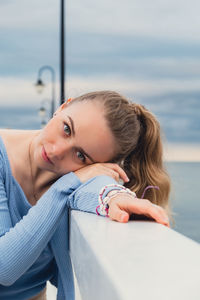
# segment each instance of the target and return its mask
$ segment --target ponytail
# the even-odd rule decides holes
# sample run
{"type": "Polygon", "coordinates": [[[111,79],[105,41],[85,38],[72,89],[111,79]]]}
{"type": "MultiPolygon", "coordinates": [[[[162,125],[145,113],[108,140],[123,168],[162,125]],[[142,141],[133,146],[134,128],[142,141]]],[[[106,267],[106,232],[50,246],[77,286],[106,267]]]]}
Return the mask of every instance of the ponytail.
{"type": "Polygon", "coordinates": [[[125,185],[135,192],[140,198],[144,190],[148,185],[158,186],[160,190],[154,189],[149,189],[145,196],[148,199],[152,202],[161,206],[169,212],[168,201],[170,189],[170,182],[169,177],[167,173],[164,168],[162,159],[163,153],[162,144],[160,134],[160,126],[154,115],[147,110],[144,106],[136,104],[130,104],[136,115],[140,124],[140,128],[139,137],[137,145],[133,151],[124,159],[124,168],[130,179],[130,181],[125,185]]]}

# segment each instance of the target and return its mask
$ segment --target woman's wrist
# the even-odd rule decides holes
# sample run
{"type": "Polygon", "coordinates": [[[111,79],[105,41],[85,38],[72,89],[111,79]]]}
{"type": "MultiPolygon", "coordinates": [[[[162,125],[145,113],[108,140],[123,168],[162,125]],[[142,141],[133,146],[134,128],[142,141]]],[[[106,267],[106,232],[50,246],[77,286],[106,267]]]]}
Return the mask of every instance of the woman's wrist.
{"type": "Polygon", "coordinates": [[[128,190],[116,190],[115,194],[114,191],[110,191],[107,196],[109,199],[108,204],[110,208],[112,202],[113,203],[116,199],[120,199],[118,197],[119,194],[121,194],[121,197],[126,198],[127,198],[127,197],[132,199],[136,198],[136,194],[130,190],[126,189],[128,190]]]}
{"type": "Polygon", "coordinates": [[[123,193],[123,197],[130,197],[134,198],[136,197],[135,193],[132,194],[131,192],[131,194],[127,192],[123,192],[119,190],[112,190],[114,191],[110,191],[107,195],[108,198],[109,196],[109,201],[108,203],[110,207],[111,202],[112,202],[116,199],[118,195],[123,193]]]}
{"type": "Polygon", "coordinates": [[[116,195],[122,194],[131,196],[131,197],[135,198],[136,196],[136,194],[129,189],[123,186],[116,184],[109,184],[111,185],[107,185],[102,188],[99,194],[99,204],[96,208],[96,213],[99,215],[107,216],[108,218],[109,205],[112,199],[114,199],[116,195]],[[106,197],[105,194],[105,193],[108,188],[112,188],[112,190],[110,190],[106,193],[106,197]]]}

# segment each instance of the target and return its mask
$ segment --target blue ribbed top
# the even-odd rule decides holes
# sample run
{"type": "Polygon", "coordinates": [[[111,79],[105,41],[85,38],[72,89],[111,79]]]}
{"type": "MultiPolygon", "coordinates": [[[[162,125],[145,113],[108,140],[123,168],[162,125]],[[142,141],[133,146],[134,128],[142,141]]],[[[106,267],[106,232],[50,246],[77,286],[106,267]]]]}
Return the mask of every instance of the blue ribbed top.
{"type": "Polygon", "coordinates": [[[116,183],[111,177],[105,176],[97,176],[82,184],[76,175],[72,172],[65,175],[58,179],[38,201],[36,205],[32,206],[29,203],[22,189],[12,174],[7,154],[5,147],[0,137],[0,299],[5,300],[23,300],[31,298],[42,290],[45,286],[48,279],[58,288],[57,300],[74,300],[74,294],[73,275],[69,253],[68,228],[68,208],[77,209],[84,211],[95,213],[98,202],[98,195],[100,190],[105,184],[116,183]]]}

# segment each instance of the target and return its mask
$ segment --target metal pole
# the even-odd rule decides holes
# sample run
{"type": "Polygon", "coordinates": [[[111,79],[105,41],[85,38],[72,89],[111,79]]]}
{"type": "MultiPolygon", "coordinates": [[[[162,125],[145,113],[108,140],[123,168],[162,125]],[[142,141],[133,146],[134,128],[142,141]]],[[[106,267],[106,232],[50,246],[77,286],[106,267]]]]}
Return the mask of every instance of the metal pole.
{"type": "Polygon", "coordinates": [[[64,0],[61,0],[61,15],[60,32],[60,86],[61,90],[60,101],[61,104],[64,103],[65,99],[65,85],[64,87],[65,81],[65,30],[64,25],[65,27],[64,20],[64,0]]]}

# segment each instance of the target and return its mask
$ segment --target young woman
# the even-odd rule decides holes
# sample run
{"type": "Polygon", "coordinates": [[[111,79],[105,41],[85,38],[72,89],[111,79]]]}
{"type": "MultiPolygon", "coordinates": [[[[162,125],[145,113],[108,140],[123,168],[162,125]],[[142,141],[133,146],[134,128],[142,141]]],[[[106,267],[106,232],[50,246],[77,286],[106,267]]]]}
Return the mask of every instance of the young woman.
{"type": "Polygon", "coordinates": [[[159,124],[153,115],[141,105],[132,103],[116,92],[107,91],[86,94],[60,106],[44,129],[35,131],[13,130],[0,130],[0,282],[0,299],[12,300],[39,299],[45,299],[45,289],[46,283],[49,279],[58,289],[57,300],[74,299],[73,278],[68,248],[68,207],[75,209],[106,215],[112,219],[121,222],[127,222],[131,214],[138,214],[145,215],[164,225],[169,226],[168,214],[169,178],[163,167],[162,160],[162,148],[159,124]],[[146,197],[148,200],[142,199],[142,192],[149,186],[157,187],[147,189],[146,197]],[[129,190],[116,183],[122,179],[129,190]],[[99,207],[98,199],[102,202],[99,207]]]}

